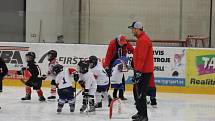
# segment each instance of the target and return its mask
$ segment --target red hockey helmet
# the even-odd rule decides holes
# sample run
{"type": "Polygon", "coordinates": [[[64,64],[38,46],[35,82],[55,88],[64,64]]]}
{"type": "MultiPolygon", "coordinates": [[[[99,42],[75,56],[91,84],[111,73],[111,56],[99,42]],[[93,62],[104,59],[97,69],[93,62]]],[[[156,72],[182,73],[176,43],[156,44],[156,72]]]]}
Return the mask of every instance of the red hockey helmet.
{"type": "Polygon", "coordinates": [[[119,35],[116,39],[119,45],[122,46],[127,44],[126,38],[127,37],[123,35],[119,35]]]}

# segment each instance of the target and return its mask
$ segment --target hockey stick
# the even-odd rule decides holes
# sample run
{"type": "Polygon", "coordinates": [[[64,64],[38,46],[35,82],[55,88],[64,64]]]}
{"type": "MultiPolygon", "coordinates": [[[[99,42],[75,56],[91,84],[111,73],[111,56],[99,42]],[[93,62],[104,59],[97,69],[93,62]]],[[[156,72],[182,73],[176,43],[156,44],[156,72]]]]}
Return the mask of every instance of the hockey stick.
{"type": "MultiPolygon", "coordinates": [[[[113,109],[113,104],[117,101],[121,99],[119,98],[115,98],[117,99],[113,99],[110,104],[109,111],[109,119],[113,118],[112,117],[113,109]]],[[[121,105],[117,105],[119,106],[118,109],[118,113],[122,112],[121,111],[121,105]]]]}
{"type": "MultiPolygon", "coordinates": [[[[109,82],[107,92],[108,93],[111,83],[111,79],[109,78],[111,78],[110,74],[108,74],[110,70],[109,68],[107,73],[107,70],[105,74],[108,76],[108,79],[109,82]]],[[[113,100],[111,96],[108,94],[108,107],[109,107],[112,100],[113,100]]]]}
{"type": "Polygon", "coordinates": [[[75,94],[74,98],[75,98],[85,89],[81,89],[81,90],[76,93],[78,94],[75,94]]]}
{"type": "Polygon", "coordinates": [[[135,91],[136,95],[136,99],[140,99],[141,98],[143,94],[142,95],[142,90],[139,94],[139,90],[138,86],[139,80],[135,79],[134,81],[135,91]]]}
{"type": "MultiPolygon", "coordinates": [[[[24,80],[24,76],[23,75],[19,75],[22,77],[16,78],[17,79],[24,84],[27,82],[24,80]]],[[[12,76],[16,76],[16,74],[12,74],[14,75],[10,75],[12,76]]]]}
{"type": "Polygon", "coordinates": [[[76,94],[77,86],[77,82],[75,80],[75,96],[76,98],[76,94]]]}
{"type": "Polygon", "coordinates": [[[21,79],[19,79],[24,85],[26,82],[22,77],[21,79]]]}
{"type": "Polygon", "coordinates": [[[87,106],[86,110],[87,109],[86,113],[87,111],[87,115],[89,118],[89,105],[88,107],[89,103],[89,97],[87,95],[86,100],[87,106]]]}

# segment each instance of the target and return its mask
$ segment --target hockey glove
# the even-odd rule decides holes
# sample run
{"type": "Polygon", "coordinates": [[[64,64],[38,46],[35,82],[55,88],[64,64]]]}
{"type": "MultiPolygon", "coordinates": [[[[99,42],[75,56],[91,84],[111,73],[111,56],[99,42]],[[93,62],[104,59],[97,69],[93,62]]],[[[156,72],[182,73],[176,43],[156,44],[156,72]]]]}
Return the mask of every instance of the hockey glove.
{"type": "Polygon", "coordinates": [[[140,79],[141,79],[142,73],[138,71],[135,71],[134,69],[134,76],[133,77],[134,83],[139,83],[140,79]]]}
{"type": "Polygon", "coordinates": [[[82,88],[85,88],[85,82],[82,80],[80,80],[79,83],[82,88]]]}
{"type": "Polygon", "coordinates": [[[84,89],[84,91],[82,93],[83,96],[88,97],[89,97],[89,89],[84,89]]]}
{"type": "Polygon", "coordinates": [[[133,58],[130,58],[130,62],[131,66],[130,64],[131,68],[135,69],[134,68],[134,65],[133,58]]]}
{"type": "Polygon", "coordinates": [[[108,77],[111,77],[112,76],[111,71],[111,69],[110,68],[106,68],[105,70],[107,74],[108,77]]]}
{"type": "Polygon", "coordinates": [[[22,67],[21,70],[17,71],[16,74],[21,75],[23,75],[25,70],[28,69],[26,67],[22,67]]]}
{"type": "Polygon", "coordinates": [[[118,69],[121,73],[123,69],[123,64],[122,63],[118,65],[118,69]]]}
{"type": "Polygon", "coordinates": [[[21,71],[22,70],[23,71],[27,69],[26,67],[22,67],[21,71]]]}
{"type": "Polygon", "coordinates": [[[23,71],[21,70],[20,70],[16,72],[16,74],[21,75],[23,75],[23,71]]]}
{"type": "Polygon", "coordinates": [[[79,74],[77,73],[76,72],[73,76],[75,82],[77,82],[79,79],[79,74]]]}
{"type": "Polygon", "coordinates": [[[42,75],[41,79],[44,80],[48,77],[44,74],[45,75],[42,75]]]}

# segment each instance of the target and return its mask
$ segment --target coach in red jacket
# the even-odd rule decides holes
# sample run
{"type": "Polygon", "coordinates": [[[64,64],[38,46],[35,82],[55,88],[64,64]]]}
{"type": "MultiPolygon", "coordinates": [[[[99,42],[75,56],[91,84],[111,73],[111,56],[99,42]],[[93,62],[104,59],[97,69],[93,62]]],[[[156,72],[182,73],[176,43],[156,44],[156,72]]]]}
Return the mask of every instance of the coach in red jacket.
{"type": "Polygon", "coordinates": [[[153,73],[154,69],[153,56],[153,48],[152,43],[150,40],[150,39],[146,33],[144,32],[143,27],[141,22],[134,22],[127,28],[130,28],[131,29],[133,34],[137,39],[136,43],[136,47],[134,50],[133,56],[134,72],[134,78],[136,89],[135,95],[137,96],[136,99],[136,104],[137,114],[133,115],[132,117],[133,121],[148,121],[147,107],[146,100],[146,95],[147,89],[149,85],[149,81],[151,80],[153,73]]]}
{"type": "Polygon", "coordinates": [[[123,56],[126,56],[128,54],[133,53],[134,49],[132,45],[128,42],[126,40],[126,36],[122,35],[119,35],[119,36],[111,40],[109,44],[105,59],[104,68],[110,68],[115,60],[123,56]]]}
{"type": "MultiPolygon", "coordinates": [[[[126,37],[122,35],[119,35],[119,36],[111,40],[109,44],[105,59],[104,65],[103,65],[107,72],[110,78],[111,74],[111,70],[113,66],[113,62],[119,58],[123,56],[126,57],[127,54],[133,53],[134,49],[132,45],[128,42],[126,41],[126,37]]],[[[125,83],[125,79],[123,75],[122,82],[124,86],[124,89],[120,89],[119,92],[119,98],[123,99],[121,100],[126,100],[126,98],[124,96],[125,83]]],[[[117,98],[117,90],[114,90],[113,95],[114,98],[117,98]]]]}

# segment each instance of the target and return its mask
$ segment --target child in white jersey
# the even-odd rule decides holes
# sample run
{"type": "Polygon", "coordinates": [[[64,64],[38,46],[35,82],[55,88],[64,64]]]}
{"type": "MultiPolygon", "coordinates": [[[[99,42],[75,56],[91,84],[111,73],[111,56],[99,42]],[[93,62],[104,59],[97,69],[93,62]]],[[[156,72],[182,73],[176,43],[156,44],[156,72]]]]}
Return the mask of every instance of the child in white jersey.
{"type": "Polygon", "coordinates": [[[74,74],[76,72],[75,69],[71,68],[65,69],[62,65],[58,64],[54,66],[53,65],[53,70],[52,70],[54,75],[56,75],[55,82],[57,84],[58,90],[57,90],[59,97],[58,103],[58,107],[57,111],[58,113],[62,112],[62,109],[66,101],[68,101],[70,108],[70,112],[74,112],[75,108],[74,90],[74,88],[70,85],[72,85],[72,81],[71,81],[69,76],[72,74],[74,74]]]}
{"type": "Polygon", "coordinates": [[[95,112],[95,103],[94,98],[97,86],[96,81],[93,74],[89,69],[89,63],[86,61],[81,61],[78,63],[79,73],[79,81],[78,81],[82,88],[84,88],[84,92],[82,93],[83,97],[83,101],[82,105],[83,104],[80,110],[80,112],[84,112],[87,109],[88,103],[89,102],[90,109],[86,111],[89,112],[95,112]]]}
{"type": "Polygon", "coordinates": [[[47,76],[50,76],[52,78],[51,83],[51,96],[48,97],[49,101],[50,100],[56,99],[56,88],[55,77],[57,77],[53,74],[52,70],[54,66],[58,64],[57,57],[57,51],[53,50],[51,50],[47,53],[48,61],[49,61],[48,68],[47,76]]]}
{"type": "MultiPolygon", "coordinates": [[[[91,72],[93,73],[95,78],[97,82],[97,88],[95,96],[96,102],[96,103],[95,107],[97,108],[101,108],[102,106],[102,96],[105,99],[110,99],[108,97],[108,93],[107,91],[109,87],[109,79],[106,72],[101,63],[98,62],[98,58],[95,56],[90,56],[89,59],[89,64],[91,72]]],[[[111,100],[107,100],[109,101],[111,100]]]]}
{"type": "Polygon", "coordinates": [[[113,98],[117,98],[117,94],[118,90],[123,90],[124,92],[125,88],[122,82],[123,74],[124,73],[128,71],[128,67],[127,62],[128,64],[128,58],[124,57],[122,57],[118,59],[113,62],[112,75],[110,79],[111,81],[111,87],[114,88],[113,94],[113,98]]]}

